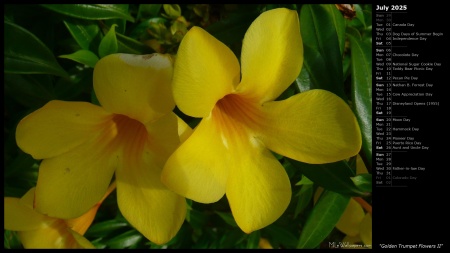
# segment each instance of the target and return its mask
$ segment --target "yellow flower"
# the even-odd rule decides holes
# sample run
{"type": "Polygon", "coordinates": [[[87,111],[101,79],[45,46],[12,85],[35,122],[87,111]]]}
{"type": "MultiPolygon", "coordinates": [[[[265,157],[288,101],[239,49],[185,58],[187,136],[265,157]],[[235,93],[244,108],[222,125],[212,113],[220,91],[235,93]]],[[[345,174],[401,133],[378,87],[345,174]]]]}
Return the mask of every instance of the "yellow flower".
{"type": "MultiPolygon", "coordinates": [[[[371,206],[360,197],[352,197],[350,200],[345,210],[341,216],[335,227],[340,231],[346,235],[342,241],[343,248],[372,248],[372,211],[371,206]],[[364,212],[363,206],[368,211],[364,212]],[[354,247],[357,243],[360,247],[354,247]]],[[[360,155],[357,155],[356,160],[356,175],[360,174],[369,173],[360,155]]],[[[318,187],[314,196],[314,204],[315,204],[324,190],[322,187],[318,187]]]]}
{"type": "Polygon", "coordinates": [[[94,89],[101,106],[83,102],[51,101],[39,109],[22,119],[17,126],[16,139],[19,147],[25,152],[30,154],[36,159],[42,159],[36,189],[35,209],[41,213],[54,217],[67,219],[79,216],[84,213],[102,197],[114,175],[117,183],[117,199],[120,210],[126,219],[139,231],[150,240],[158,244],[163,244],[175,236],[184,221],[186,210],[186,202],[184,198],[167,189],[160,181],[160,174],[165,161],[179,144],[181,138],[192,130],[172,112],[175,106],[170,85],[173,73],[173,63],[169,55],[156,54],[139,56],[126,54],[113,54],[101,59],[94,68],[94,89]]]}
{"type": "MultiPolygon", "coordinates": [[[[372,213],[368,212],[366,213],[358,201],[357,202],[358,198],[351,198],[345,210],[337,223],[335,227],[345,235],[342,241],[343,243],[341,247],[354,249],[355,248],[372,248],[372,213]]],[[[319,187],[316,192],[314,198],[314,205],[318,199],[323,191],[323,187],[319,187]]]]}
{"type": "Polygon", "coordinates": [[[273,247],[270,243],[269,240],[268,240],[265,238],[261,237],[259,241],[259,245],[258,245],[260,249],[273,249],[273,247]]]}
{"type": "Polygon", "coordinates": [[[24,248],[29,249],[80,248],[95,248],[87,239],[82,237],[92,223],[99,207],[103,201],[115,187],[115,182],[109,188],[103,198],[87,212],[78,218],[66,220],[50,217],[39,213],[33,210],[33,204],[35,191],[35,187],[31,188],[22,198],[4,197],[4,229],[8,230],[17,231],[24,248]]]}
{"type": "MultiPolygon", "coordinates": [[[[372,248],[372,208],[370,204],[369,204],[360,197],[356,197],[351,199],[343,214],[335,227],[346,235],[341,242],[345,243],[342,245],[349,245],[349,249],[352,245],[358,244],[365,248],[372,248]],[[367,212],[364,211],[365,208],[367,212]]],[[[369,173],[360,155],[357,155],[356,160],[356,174],[362,174],[369,173]]]]}
{"type": "Polygon", "coordinates": [[[240,65],[237,58],[229,48],[199,27],[191,28],[181,42],[174,67],[173,89],[175,102],[182,112],[193,117],[202,117],[201,121],[192,134],[169,158],[162,172],[162,180],[170,189],[197,202],[208,203],[216,202],[226,194],[234,217],[240,228],[247,233],[267,226],[280,217],[287,207],[291,198],[291,185],[284,168],[270,151],[301,161],[315,164],[335,162],[355,155],[359,152],[361,145],[360,129],[354,115],[348,105],[333,93],[323,90],[312,90],[297,94],[283,101],[274,101],[298,77],[303,61],[303,49],[297,12],[283,8],[263,12],[250,26],[244,37],[240,65]]]}

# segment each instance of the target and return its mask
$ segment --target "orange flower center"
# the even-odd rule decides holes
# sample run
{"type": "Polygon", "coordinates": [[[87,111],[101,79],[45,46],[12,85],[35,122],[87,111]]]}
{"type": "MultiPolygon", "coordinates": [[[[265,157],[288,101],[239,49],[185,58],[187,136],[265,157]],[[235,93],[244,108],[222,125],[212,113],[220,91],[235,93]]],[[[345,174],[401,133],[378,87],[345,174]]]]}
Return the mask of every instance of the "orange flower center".
{"type": "Polygon", "coordinates": [[[112,138],[110,145],[113,150],[122,149],[127,158],[133,159],[137,159],[141,156],[148,139],[148,134],[144,124],[134,119],[128,117],[124,115],[115,114],[112,119],[109,132],[112,138]]]}
{"type": "Polygon", "coordinates": [[[213,111],[213,116],[217,121],[220,128],[225,132],[231,133],[231,132],[243,134],[244,133],[249,134],[249,131],[256,130],[262,117],[261,112],[258,107],[258,103],[254,103],[250,100],[237,94],[228,94],[217,102],[215,107],[213,111]]]}

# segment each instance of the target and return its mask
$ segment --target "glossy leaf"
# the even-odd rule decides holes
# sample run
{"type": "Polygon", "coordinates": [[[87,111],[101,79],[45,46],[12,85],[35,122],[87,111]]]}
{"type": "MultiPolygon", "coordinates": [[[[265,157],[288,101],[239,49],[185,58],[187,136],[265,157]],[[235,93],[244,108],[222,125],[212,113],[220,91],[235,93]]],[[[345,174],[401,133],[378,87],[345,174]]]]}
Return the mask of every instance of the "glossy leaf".
{"type": "Polygon", "coordinates": [[[309,73],[312,85],[310,89],[324,89],[334,93],[347,101],[343,86],[342,57],[340,53],[340,49],[338,37],[334,23],[329,13],[324,5],[310,4],[306,4],[301,7],[300,18],[301,31],[304,48],[304,67],[309,73]]]}
{"type": "Polygon", "coordinates": [[[366,26],[365,19],[364,15],[365,16],[363,11],[360,5],[358,4],[356,4],[354,5],[356,13],[356,18],[362,23],[365,28],[366,26]]]}
{"type": "Polygon", "coordinates": [[[33,34],[22,27],[6,21],[4,23],[4,73],[27,74],[50,74],[64,77],[68,75],[59,64],[51,51],[33,34]]]}
{"type": "Polygon", "coordinates": [[[286,158],[293,166],[301,171],[305,176],[318,185],[328,190],[329,190],[353,196],[365,196],[366,194],[356,187],[350,177],[355,177],[355,172],[350,168],[346,161],[341,161],[333,163],[321,164],[309,164],[287,158],[286,158]]]}
{"type": "Polygon", "coordinates": [[[95,50],[98,46],[101,40],[102,36],[98,24],[91,20],[86,20],[71,18],[67,18],[63,21],[72,36],[81,48],[87,50],[95,50]]]}
{"type": "Polygon", "coordinates": [[[336,225],[348,204],[351,197],[331,191],[325,191],[321,196],[308,217],[301,232],[297,248],[302,249],[313,249],[319,246],[322,241],[327,237],[336,225]]]}
{"type": "Polygon", "coordinates": [[[98,51],[100,58],[102,58],[110,54],[113,54],[118,52],[118,45],[116,37],[115,28],[117,25],[113,24],[115,25],[112,25],[107,33],[100,43],[98,51]]]}
{"type": "Polygon", "coordinates": [[[257,230],[248,235],[247,243],[246,248],[249,249],[257,249],[259,245],[259,240],[260,242],[261,235],[259,230],[257,230]]]}
{"type": "Polygon", "coordinates": [[[115,24],[117,25],[115,29],[116,35],[117,33],[124,34],[125,34],[126,28],[126,20],[122,19],[107,19],[109,20],[105,20],[105,25],[109,27],[110,27],[115,24]]]}
{"type": "Polygon", "coordinates": [[[134,18],[129,14],[128,9],[128,4],[42,4],[42,6],[56,12],[73,17],[84,19],[100,20],[105,19],[120,18],[125,19],[129,21],[134,22],[134,18]]]}
{"type": "Polygon", "coordinates": [[[4,248],[7,249],[20,249],[22,246],[22,244],[19,237],[18,238],[17,232],[14,231],[4,230],[4,248]]]}
{"type": "Polygon", "coordinates": [[[311,89],[312,83],[311,85],[311,80],[307,69],[304,67],[303,67],[299,75],[296,79],[295,81],[294,81],[300,92],[303,92],[311,89]]]}
{"type": "Polygon", "coordinates": [[[190,218],[189,222],[191,226],[195,229],[202,229],[208,221],[208,217],[203,213],[193,209],[194,210],[190,210],[190,218]]]}
{"type": "Polygon", "coordinates": [[[116,36],[118,45],[118,52],[122,53],[137,54],[149,54],[154,53],[154,50],[146,45],[136,40],[116,32],[116,36]]]}
{"type": "Polygon", "coordinates": [[[152,27],[156,25],[154,24],[160,24],[164,25],[168,20],[164,18],[160,17],[152,17],[152,18],[144,20],[134,27],[129,34],[129,37],[137,39],[141,39],[148,38],[149,34],[147,30],[150,29],[155,29],[152,27]]]}
{"type": "Polygon", "coordinates": [[[140,233],[133,229],[126,232],[115,237],[110,239],[107,244],[111,249],[122,249],[127,248],[137,243],[144,238],[140,233]]]}
{"type": "Polygon", "coordinates": [[[372,192],[372,174],[367,173],[365,174],[360,174],[356,176],[351,178],[351,179],[358,188],[362,191],[368,192],[372,192]]]}
{"type": "Polygon", "coordinates": [[[119,229],[120,229],[131,226],[128,223],[116,220],[108,220],[100,222],[96,223],[93,223],[89,229],[87,230],[85,235],[88,237],[90,236],[94,236],[105,237],[119,229]]]}
{"type": "Polygon", "coordinates": [[[235,222],[234,218],[231,213],[221,212],[217,211],[214,213],[216,213],[228,224],[233,227],[237,227],[237,223],[235,222]]]}
{"type": "Polygon", "coordinates": [[[312,184],[308,184],[306,185],[302,185],[302,186],[298,194],[295,196],[298,200],[294,213],[294,218],[296,218],[309,204],[310,203],[313,196],[313,186],[312,184]]]}
{"type": "Polygon", "coordinates": [[[345,33],[346,27],[345,20],[343,16],[334,4],[327,4],[323,6],[327,12],[328,11],[330,17],[334,27],[335,27],[339,43],[340,53],[342,55],[344,54],[345,42],[346,38],[345,37],[345,33]]]}
{"type": "Polygon", "coordinates": [[[372,49],[371,45],[360,41],[352,35],[348,34],[349,42],[350,40],[351,58],[351,72],[352,77],[351,81],[352,83],[351,87],[352,101],[354,101],[354,110],[361,130],[362,138],[362,150],[366,161],[366,166],[370,166],[372,162],[372,49]]]}
{"type": "Polygon", "coordinates": [[[310,179],[303,175],[302,176],[302,177],[300,181],[295,184],[296,186],[305,185],[312,185],[314,182],[310,180],[310,179]]]}
{"type": "Polygon", "coordinates": [[[80,50],[68,55],[62,55],[58,57],[63,58],[69,59],[88,66],[94,68],[95,65],[99,59],[94,53],[88,50],[83,50],[80,50]]]}
{"type": "Polygon", "coordinates": [[[253,20],[260,14],[254,6],[241,5],[239,11],[231,12],[227,18],[214,23],[208,26],[206,29],[209,33],[225,44],[230,45],[243,39],[245,33],[253,20]]]}
{"type": "Polygon", "coordinates": [[[351,35],[355,38],[359,40],[363,39],[362,38],[362,37],[359,31],[356,29],[352,27],[348,27],[346,31],[347,36],[350,35],[351,35]]]}
{"type": "Polygon", "coordinates": [[[221,237],[219,243],[219,248],[226,249],[235,248],[237,244],[241,243],[247,236],[247,235],[240,230],[238,229],[234,229],[232,230],[227,230],[221,237]]]}

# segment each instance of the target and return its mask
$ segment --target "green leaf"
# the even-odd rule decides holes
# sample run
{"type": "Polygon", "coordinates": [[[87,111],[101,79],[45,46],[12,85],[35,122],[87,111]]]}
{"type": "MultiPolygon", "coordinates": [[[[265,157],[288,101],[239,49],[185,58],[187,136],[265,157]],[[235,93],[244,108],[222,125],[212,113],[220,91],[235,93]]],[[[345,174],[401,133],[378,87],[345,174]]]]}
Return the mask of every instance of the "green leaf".
{"type": "Polygon", "coordinates": [[[113,54],[118,52],[118,45],[115,30],[116,24],[112,25],[107,33],[100,43],[98,51],[99,53],[100,58],[102,58],[110,54],[113,54]]]}
{"type": "Polygon", "coordinates": [[[42,106],[49,101],[56,98],[54,91],[54,87],[52,83],[49,75],[30,75],[8,74],[4,74],[4,88],[5,94],[14,99],[20,104],[30,108],[37,108],[42,106]]]}
{"type": "Polygon", "coordinates": [[[203,213],[193,209],[194,210],[190,210],[190,220],[189,222],[194,229],[203,229],[206,224],[208,220],[208,216],[203,213]]]}
{"type": "Polygon", "coordinates": [[[249,249],[258,249],[259,247],[259,240],[260,242],[261,235],[259,230],[257,230],[253,232],[248,236],[246,248],[249,249]]]}
{"type": "Polygon", "coordinates": [[[92,104],[101,106],[99,101],[95,93],[95,91],[93,88],[91,91],[91,102],[92,104]]]}
{"type": "Polygon", "coordinates": [[[125,34],[126,28],[126,20],[122,19],[107,19],[109,20],[105,20],[105,25],[109,27],[110,27],[114,24],[118,25],[117,26],[115,30],[117,34],[118,33],[125,34]]]}
{"type": "Polygon", "coordinates": [[[365,28],[366,26],[365,19],[363,10],[362,9],[360,5],[358,4],[354,4],[356,14],[356,18],[362,23],[365,28]]]}
{"type": "Polygon", "coordinates": [[[227,230],[220,238],[219,244],[220,248],[228,249],[231,248],[235,248],[237,244],[238,244],[244,240],[247,236],[246,234],[239,229],[235,229],[231,230],[227,230]]]}
{"type": "Polygon", "coordinates": [[[300,181],[295,184],[296,186],[305,185],[311,185],[314,183],[311,180],[304,175],[302,175],[302,177],[300,181]]]}
{"type": "Polygon", "coordinates": [[[128,223],[116,220],[106,220],[108,221],[104,221],[96,223],[90,226],[85,235],[89,237],[105,237],[111,234],[115,231],[122,228],[129,227],[128,223]]]}
{"type": "Polygon", "coordinates": [[[303,92],[311,89],[312,83],[311,85],[311,80],[307,69],[304,67],[303,67],[299,75],[296,79],[295,81],[294,81],[300,92],[303,92]]]}
{"type": "Polygon", "coordinates": [[[235,220],[231,213],[230,213],[215,211],[215,213],[216,213],[228,224],[233,227],[238,227],[236,222],[235,221],[235,220]]]}
{"type": "Polygon", "coordinates": [[[137,18],[140,19],[146,19],[154,17],[157,17],[159,13],[162,6],[162,4],[140,4],[139,7],[137,18]]]}
{"type": "Polygon", "coordinates": [[[319,246],[322,241],[329,235],[339,220],[350,200],[351,197],[330,191],[325,191],[321,196],[308,217],[300,236],[297,248],[302,249],[313,249],[319,246]]]}
{"type": "Polygon", "coordinates": [[[230,13],[227,17],[223,19],[208,26],[206,29],[209,33],[225,44],[229,46],[236,42],[240,42],[244,36],[245,33],[250,25],[260,13],[254,5],[245,5],[241,6],[238,6],[240,9],[230,13]]]}
{"type": "Polygon", "coordinates": [[[165,23],[169,21],[168,20],[164,18],[160,17],[155,17],[148,19],[144,20],[134,27],[129,33],[129,37],[136,39],[140,41],[147,40],[151,37],[148,30],[149,30],[157,34],[161,33],[154,28],[156,27],[160,27],[156,24],[160,24],[165,27],[165,23]]]}
{"type": "Polygon", "coordinates": [[[38,173],[38,163],[31,155],[21,152],[10,162],[9,162],[5,168],[4,177],[5,182],[4,187],[4,196],[15,197],[21,198],[30,188],[36,185],[38,173]]]}
{"type": "Polygon", "coordinates": [[[37,37],[25,29],[15,24],[5,21],[4,24],[4,73],[27,74],[50,74],[64,77],[68,76],[64,69],[60,66],[53,54],[37,37]]]}
{"type": "Polygon", "coordinates": [[[351,58],[351,69],[352,77],[351,82],[352,98],[354,110],[356,116],[361,130],[362,138],[362,150],[364,155],[363,159],[369,161],[365,164],[372,164],[372,49],[372,45],[361,41],[349,34],[347,34],[350,42],[351,58]]]}
{"type": "Polygon", "coordinates": [[[134,22],[134,18],[129,14],[128,9],[128,4],[42,4],[42,6],[56,12],[73,17],[83,19],[99,20],[108,19],[118,18],[125,19],[129,21],[134,22]]]}
{"type": "Polygon", "coordinates": [[[268,235],[267,238],[273,243],[274,248],[276,244],[281,244],[284,248],[288,248],[288,249],[296,247],[298,240],[294,234],[290,231],[286,229],[286,228],[275,223],[273,223],[262,230],[268,235]]]}
{"type": "Polygon", "coordinates": [[[16,231],[14,231],[4,230],[4,248],[7,249],[23,249],[23,246],[18,236],[16,231]]]}
{"type": "Polygon", "coordinates": [[[122,53],[135,54],[150,54],[155,52],[153,49],[142,43],[136,40],[116,32],[116,36],[118,44],[118,52],[122,53]]]}
{"type": "MultiPolygon", "coordinates": [[[[284,100],[296,94],[297,93],[297,89],[296,89],[295,85],[290,85],[283,93],[276,98],[276,101],[279,101],[284,100]]],[[[278,157],[277,159],[279,159],[278,157]]]]}
{"type": "Polygon", "coordinates": [[[302,186],[299,192],[296,196],[298,199],[298,200],[294,213],[294,218],[296,218],[309,204],[313,196],[313,186],[312,184],[308,184],[302,186]]]}
{"type": "Polygon", "coordinates": [[[81,48],[87,50],[95,50],[98,46],[101,40],[102,36],[99,26],[94,21],[88,20],[84,20],[72,18],[67,18],[63,21],[72,36],[81,48]]]}
{"type": "Polygon", "coordinates": [[[61,55],[58,57],[69,59],[88,66],[94,68],[95,65],[99,59],[94,53],[88,50],[81,49],[83,50],[80,50],[68,55],[61,55]]]}
{"type": "Polygon", "coordinates": [[[300,170],[302,174],[303,174],[312,181],[325,189],[353,196],[366,196],[366,193],[361,191],[360,189],[355,186],[351,178],[355,176],[355,172],[350,168],[346,161],[341,161],[333,163],[321,164],[309,164],[287,158],[286,158],[293,166],[300,170]]]}
{"type": "Polygon", "coordinates": [[[365,174],[360,174],[356,176],[351,178],[351,179],[358,188],[363,191],[368,192],[372,192],[372,174],[367,173],[365,174]]]}
{"type": "Polygon", "coordinates": [[[90,94],[93,84],[93,68],[86,67],[81,69],[80,66],[76,66],[69,70],[70,78],[61,78],[56,82],[55,87],[55,92],[57,99],[62,100],[85,100],[89,98],[85,95],[90,94]]]}
{"type": "Polygon", "coordinates": [[[326,5],[310,4],[306,4],[301,7],[300,18],[301,31],[304,48],[304,67],[309,73],[312,84],[311,89],[324,89],[332,92],[339,96],[347,102],[344,90],[343,81],[342,56],[340,52],[340,46],[335,24],[330,14],[326,9],[326,5]]]}
{"type": "Polygon", "coordinates": [[[36,160],[30,155],[26,153],[18,153],[20,154],[16,157],[15,157],[13,161],[5,168],[4,175],[5,178],[11,177],[15,175],[19,175],[25,171],[23,170],[26,170],[32,167],[32,165],[36,163],[36,160]]]}
{"type": "Polygon", "coordinates": [[[163,8],[165,12],[170,19],[175,19],[181,16],[181,9],[179,5],[177,4],[163,4],[163,8]]]}
{"type": "Polygon", "coordinates": [[[110,239],[107,243],[108,247],[112,249],[122,249],[127,248],[136,244],[143,239],[143,237],[140,233],[133,229],[126,232],[120,235],[110,239]]]}
{"type": "Polygon", "coordinates": [[[334,28],[335,26],[337,37],[338,35],[339,46],[341,55],[345,54],[344,53],[345,43],[346,38],[345,37],[346,27],[345,20],[343,16],[334,4],[327,4],[322,6],[327,10],[332,21],[334,28]]]}

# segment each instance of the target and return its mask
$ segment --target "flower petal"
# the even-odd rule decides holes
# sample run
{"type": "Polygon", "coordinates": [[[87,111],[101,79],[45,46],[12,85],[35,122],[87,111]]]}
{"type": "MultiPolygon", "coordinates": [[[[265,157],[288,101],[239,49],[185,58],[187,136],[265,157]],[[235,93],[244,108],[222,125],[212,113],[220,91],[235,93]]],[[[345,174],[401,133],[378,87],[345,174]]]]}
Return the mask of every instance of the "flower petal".
{"type": "Polygon", "coordinates": [[[351,198],[344,212],[335,227],[345,234],[351,236],[357,236],[360,232],[360,224],[363,219],[365,215],[364,211],[360,205],[352,198],[351,198]]]}
{"type": "Polygon", "coordinates": [[[356,118],[348,105],[341,98],[330,92],[318,89],[304,92],[293,96],[283,101],[274,101],[265,103],[262,108],[263,112],[266,116],[265,120],[261,122],[259,137],[268,148],[281,155],[304,162],[314,164],[330,163],[345,159],[355,155],[359,152],[362,144],[362,140],[359,127],[356,118]]]}
{"type": "Polygon", "coordinates": [[[242,82],[238,87],[238,91],[249,97],[252,97],[261,103],[276,99],[296,79],[300,72],[303,62],[303,48],[298,15],[296,11],[283,8],[279,8],[264,12],[253,22],[247,31],[244,38],[241,59],[242,82]]]}
{"type": "MultiPolygon", "coordinates": [[[[20,239],[25,249],[70,249],[83,248],[83,246],[78,243],[76,238],[73,236],[72,231],[68,228],[63,220],[56,220],[55,218],[54,222],[49,225],[38,230],[26,231],[22,231],[18,233],[20,239]]],[[[83,243],[84,246],[88,243],[83,243]]]]}
{"type": "Polygon", "coordinates": [[[62,155],[52,158],[43,160],[40,166],[36,190],[35,208],[38,211],[49,216],[67,219],[76,218],[87,212],[91,208],[103,197],[109,185],[114,172],[120,162],[121,158],[116,150],[112,149],[111,140],[115,136],[113,126],[106,126],[108,130],[100,131],[99,135],[80,146],[62,155]]]}
{"type": "Polygon", "coordinates": [[[372,245],[372,215],[368,213],[366,213],[360,225],[360,236],[362,240],[365,245],[372,245]]]}
{"type": "Polygon", "coordinates": [[[175,64],[173,83],[174,98],[177,105],[182,112],[193,117],[207,117],[217,101],[233,90],[240,80],[240,74],[239,63],[235,55],[228,47],[201,28],[199,27],[192,27],[184,37],[179,47],[175,64]]]}
{"type": "Polygon", "coordinates": [[[268,239],[261,237],[259,241],[258,247],[261,249],[273,249],[273,247],[268,239]]]}
{"type": "Polygon", "coordinates": [[[181,143],[185,141],[193,132],[192,128],[183,120],[179,117],[177,115],[178,127],[178,133],[180,140],[181,143]]]}
{"type": "Polygon", "coordinates": [[[154,120],[172,111],[175,105],[173,100],[170,82],[171,83],[173,71],[173,64],[170,56],[160,54],[142,55],[120,54],[113,54],[105,57],[98,61],[94,69],[94,88],[98,99],[102,106],[109,112],[124,115],[144,123],[154,120]]]}
{"type": "Polygon", "coordinates": [[[90,249],[95,249],[95,246],[88,240],[83,236],[79,234],[75,231],[71,230],[68,231],[71,233],[77,244],[77,248],[90,249]]]}
{"type": "Polygon", "coordinates": [[[101,200],[92,207],[89,211],[85,213],[81,216],[73,219],[67,219],[66,222],[67,226],[72,229],[75,233],[74,234],[75,236],[79,234],[81,237],[86,232],[92,223],[94,219],[101,204],[104,200],[116,187],[116,183],[114,181],[109,187],[107,191],[101,200]]]}
{"type": "Polygon", "coordinates": [[[216,202],[222,198],[225,193],[225,188],[229,170],[227,155],[228,151],[225,146],[223,136],[220,135],[220,126],[209,116],[201,121],[192,134],[170,157],[165,164],[162,174],[161,180],[168,188],[185,197],[201,203],[209,203],[216,202]]]}
{"type": "Polygon", "coordinates": [[[246,142],[242,141],[239,145],[234,145],[232,150],[233,154],[230,166],[231,171],[227,181],[226,193],[232,212],[237,224],[246,234],[269,225],[278,219],[286,209],[291,199],[291,187],[290,182],[285,170],[279,162],[270,151],[265,148],[260,142],[255,139],[251,139],[246,142]]]}
{"type": "Polygon", "coordinates": [[[358,154],[356,158],[356,175],[368,173],[368,171],[363,160],[362,161],[362,157],[358,154]]]}
{"type": "Polygon", "coordinates": [[[4,229],[9,230],[15,231],[19,231],[34,230],[42,227],[51,219],[37,212],[32,209],[35,188],[33,187],[26,193],[22,199],[11,197],[4,197],[4,229]],[[24,205],[22,201],[31,202],[31,209],[28,204],[24,205]]]}
{"type": "Polygon", "coordinates": [[[118,204],[121,212],[128,221],[140,232],[151,241],[157,244],[162,244],[167,242],[173,238],[179,230],[185,218],[187,208],[185,199],[169,190],[161,183],[160,178],[161,171],[160,167],[155,164],[147,148],[147,152],[143,152],[143,161],[125,158],[124,166],[119,168],[116,173],[117,191],[118,204]]]}
{"type": "Polygon", "coordinates": [[[43,159],[53,157],[64,153],[80,145],[90,139],[102,123],[106,120],[110,118],[110,115],[100,107],[86,102],[69,102],[54,100],[49,102],[41,108],[28,115],[19,122],[16,131],[16,140],[19,147],[25,152],[32,155],[36,159],[43,159]]]}
{"type": "Polygon", "coordinates": [[[149,151],[152,158],[156,163],[156,165],[162,168],[170,155],[173,153],[180,143],[178,124],[179,123],[178,118],[175,113],[172,112],[168,114],[153,122],[149,123],[145,126],[148,134],[149,151]]]}
{"type": "Polygon", "coordinates": [[[339,247],[343,248],[349,248],[354,249],[356,244],[359,244],[361,241],[360,235],[359,234],[355,236],[351,236],[347,235],[342,239],[342,246],[339,247]]]}

